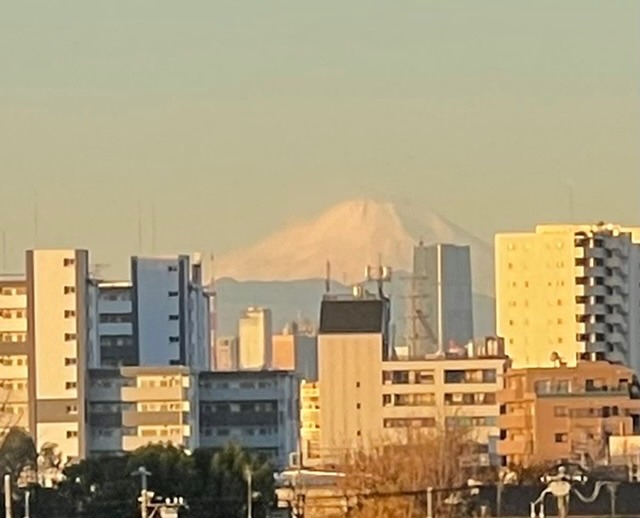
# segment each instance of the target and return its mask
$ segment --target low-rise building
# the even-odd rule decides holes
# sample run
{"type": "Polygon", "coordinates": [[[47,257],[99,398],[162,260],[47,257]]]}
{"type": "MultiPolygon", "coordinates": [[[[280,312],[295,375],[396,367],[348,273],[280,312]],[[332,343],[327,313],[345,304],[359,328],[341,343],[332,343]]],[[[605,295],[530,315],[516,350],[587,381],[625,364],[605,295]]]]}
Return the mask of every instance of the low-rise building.
{"type": "Polygon", "coordinates": [[[266,371],[202,372],[199,377],[199,425],[200,447],[221,448],[231,441],[235,441],[245,448],[262,453],[274,460],[279,467],[288,465],[289,455],[298,450],[299,420],[299,380],[295,374],[287,371],[266,371]]]}
{"type": "Polygon", "coordinates": [[[634,373],[630,368],[601,361],[582,361],[573,367],[562,364],[555,368],[538,368],[510,370],[505,377],[504,389],[498,392],[498,402],[503,410],[498,420],[502,436],[497,448],[506,465],[530,465],[538,463],[564,461],[582,461],[601,462],[608,458],[609,436],[627,436],[637,434],[640,430],[640,393],[637,388],[634,373]]]}

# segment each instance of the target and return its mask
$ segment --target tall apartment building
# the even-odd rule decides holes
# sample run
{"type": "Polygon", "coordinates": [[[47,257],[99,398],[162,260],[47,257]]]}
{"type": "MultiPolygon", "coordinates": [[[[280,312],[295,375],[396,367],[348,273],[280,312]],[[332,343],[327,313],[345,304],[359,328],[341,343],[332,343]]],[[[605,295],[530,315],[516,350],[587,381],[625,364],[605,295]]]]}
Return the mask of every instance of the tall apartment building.
{"type": "Polygon", "coordinates": [[[244,313],[239,320],[239,361],[241,369],[265,369],[270,368],[272,356],[272,319],[270,310],[265,308],[250,307],[244,313]]]}
{"type": "Polygon", "coordinates": [[[0,434],[6,432],[10,427],[15,426],[27,428],[29,423],[28,375],[27,360],[29,352],[27,337],[27,308],[26,281],[23,275],[1,275],[0,280],[0,402],[0,434]]]}
{"type": "Polygon", "coordinates": [[[87,353],[89,349],[88,294],[89,264],[88,252],[84,250],[29,250],[26,257],[28,310],[29,429],[39,449],[46,443],[56,444],[68,459],[85,458],[87,452],[87,422],[85,411],[88,366],[87,353]]]}
{"type": "Polygon", "coordinates": [[[502,387],[502,376],[508,364],[500,339],[488,339],[484,342],[474,342],[458,355],[435,355],[423,360],[393,361],[386,351],[388,315],[375,300],[354,298],[340,301],[325,299],[322,304],[319,340],[319,369],[320,445],[321,455],[326,458],[339,455],[349,448],[365,448],[380,441],[405,439],[408,430],[436,431],[455,426],[473,427],[476,433],[474,439],[482,446],[479,450],[483,456],[473,461],[487,464],[492,461],[490,444],[498,437],[497,418],[500,413],[495,394],[502,387]]]}
{"type": "Polygon", "coordinates": [[[192,265],[188,256],[176,256],[163,258],[132,257],[132,286],[133,331],[136,338],[140,365],[184,365],[202,368],[210,365],[210,311],[208,294],[203,284],[201,264],[198,260],[192,265]]]}
{"type": "Polygon", "coordinates": [[[470,247],[447,244],[437,244],[425,247],[421,242],[414,250],[413,274],[411,282],[408,312],[410,319],[408,332],[409,338],[409,355],[413,358],[423,358],[427,355],[446,350],[450,343],[465,344],[473,338],[473,307],[470,247]]]}
{"type": "Polygon", "coordinates": [[[279,467],[287,467],[290,454],[297,451],[300,422],[299,417],[299,379],[294,373],[283,371],[260,371],[204,372],[200,374],[199,388],[200,428],[200,443],[201,447],[221,448],[233,439],[244,447],[264,454],[273,459],[279,467]]]}
{"type": "Polygon", "coordinates": [[[582,361],[573,366],[561,365],[555,368],[534,368],[511,370],[505,376],[504,389],[498,392],[498,403],[503,407],[503,414],[499,418],[501,438],[497,448],[506,465],[529,465],[546,462],[572,461],[601,463],[608,461],[609,439],[613,437],[636,435],[640,434],[640,392],[633,370],[627,367],[611,364],[605,361],[582,361]]]}
{"type": "Polygon", "coordinates": [[[574,366],[583,353],[603,353],[608,360],[620,362],[640,370],[640,319],[638,313],[640,301],[640,229],[631,229],[609,224],[592,225],[545,225],[536,227],[535,233],[500,234],[496,236],[497,333],[505,338],[507,352],[516,368],[535,367],[551,367],[560,360],[574,366]]]}

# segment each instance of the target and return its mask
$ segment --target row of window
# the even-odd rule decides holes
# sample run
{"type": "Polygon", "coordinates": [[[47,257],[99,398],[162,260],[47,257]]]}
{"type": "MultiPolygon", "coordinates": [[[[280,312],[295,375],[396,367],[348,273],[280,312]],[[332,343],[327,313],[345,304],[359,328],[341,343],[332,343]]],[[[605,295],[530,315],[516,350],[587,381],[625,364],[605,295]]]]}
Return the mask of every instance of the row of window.
{"type": "Polygon", "coordinates": [[[0,388],[10,391],[11,390],[25,390],[27,387],[27,381],[17,380],[6,379],[2,379],[0,382],[0,388]]]}
{"type": "Polygon", "coordinates": [[[262,436],[275,435],[277,432],[276,428],[272,427],[244,427],[236,429],[204,427],[205,428],[201,428],[201,433],[205,436],[209,437],[213,436],[226,437],[233,435],[234,436],[262,436]]]}
{"type": "Polygon", "coordinates": [[[134,346],[134,341],[133,336],[129,335],[110,335],[105,336],[100,336],[100,347],[109,347],[114,346],[121,347],[134,346]]]}
{"type": "Polygon", "coordinates": [[[26,294],[26,287],[13,287],[3,286],[0,290],[0,295],[5,296],[27,295],[26,294]]]}
{"type": "Polygon", "coordinates": [[[104,313],[99,315],[100,323],[132,323],[132,313],[104,313]]]}
{"type": "Polygon", "coordinates": [[[27,338],[27,333],[23,332],[4,332],[0,334],[0,342],[5,342],[22,343],[26,342],[27,338]]]}
{"type": "Polygon", "coordinates": [[[203,413],[224,413],[231,412],[229,413],[252,412],[259,413],[272,412],[276,410],[276,404],[273,402],[252,402],[230,403],[205,403],[200,406],[203,413]]]}
{"type": "Polygon", "coordinates": [[[141,412],[167,412],[182,411],[184,406],[183,402],[155,402],[151,403],[138,403],[138,410],[141,412]]]}
{"type": "MultiPolygon", "coordinates": [[[[444,370],[444,383],[449,384],[482,383],[497,383],[497,373],[496,369],[462,369],[458,370],[444,370]]],[[[403,384],[424,384],[431,385],[435,384],[435,376],[433,371],[406,370],[396,371],[383,371],[382,378],[384,384],[402,385],[403,384]]]]}
{"type": "Polygon", "coordinates": [[[258,382],[257,384],[253,382],[218,382],[214,383],[206,381],[200,382],[200,387],[204,389],[218,389],[222,390],[231,389],[268,389],[274,386],[272,382],[262,381],[258,382]]]}
{"type": "Polygon", "coordinates": [[[5,319],[22,319],[26,318],[26,309],[20,308],[12,308],[6,309],[7,308],[0,310],[0,318],[5,319]]]}
{"type": "Polygon", "coordinates": [[[0,365],[5,366],[27,366],[27,360],[26,356],[0,356],[0,365]]]}

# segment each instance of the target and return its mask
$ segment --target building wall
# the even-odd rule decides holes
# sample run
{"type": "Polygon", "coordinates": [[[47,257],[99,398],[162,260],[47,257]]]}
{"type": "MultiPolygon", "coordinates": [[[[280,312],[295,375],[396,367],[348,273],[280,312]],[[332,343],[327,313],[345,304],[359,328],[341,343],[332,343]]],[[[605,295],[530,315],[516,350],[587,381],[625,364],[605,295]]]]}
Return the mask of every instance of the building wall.
{"type": "Polygon", "coordinates": [[[320,392],[318,382],[302,380],[300,387],[300,426],[301,452],[305,467],[311,465],[315,462],[319,462],[321,458],[320,417],[320,392]]]}
{"type": "Polygon", "coordinates": [[[499,420],[501,439],[498,444],[498,453],[503,456],[505,464],[521,464],[526,465],[564,460],[580,461],[582,456],[587,454],[595,461],[602,461],[606,456],[607,435],[633,435],[639,432],[640,399],[631,398],[634,373],[631,369],[601,361],[591,362],[584,361],[574,367],[562,366],[555,368],[534,368],[509,371],[505,377],[505,388],[498,393],[498,401],[503,407],[504,411],[499,420]]]}
{"type": "Polygon", "coordinates": [[[215,363],[214,370],[219,371],[231,371],[238,370],[239,364],[238,337],[218,337],[216,341],[215,358],[215,363]]]}
{"type": "Polygon", "coordinates": [[[612,361],[618,361],[640,369],[640,324],[637,317],[637,305],[640,295],[638,280],[640,267],[638,245],[632,242],[631,231],[614,225],[596,226],[538,226],[535,233],[503,234],[496,235],[496,281],[498,334],[504,337],[508,354],[516,368],[553,366],[556,355],[570,365],[576,365],[580,354],[587,352],[599,352],[612,361]]]}
{"type": "Polygon", "coordinates": [[[309,380],[317,380],[318,375],[317,358],[317,337],[300,334],[293,333],[289,334],[274,335],[272,339],[272,368],[279,370],[287,370],[296,371],[301,378],[309,380]]]}
{"type": "Polygon", "coordinates": [[[115,454],[132,451],[147,444],[169,442],[192,450],[199,446],[198,425],[198,408],[197,375],[184,367],[125,367],[118,369],[96,369],[90,371],[89,405],[89,449],[92,454],[115,454]]]}
{"type": "Polygon", "coordinates": [[[299,380],[293,373],[280,371],[237,371],[235,372],[204,372],[200,374],[199,390],[200,396],[200,443],[202,447],[221,448],[233,440],[237,442],[245,448],[261,452],[273,458],[279,467],[288,465],[289,455],[297,450],[299,427],[299,380]]]}
{"type": "Polygon", "coordinates": [[[272,357],[272,319],[270,310],[263,308],[248,308],[239,321],[239,360],[241,369],[257,369],[270,368],[270,364],[272,357]]]}
{"type": "Polygon", "coordinates": [[[29,360],[29,397],[35,404],[30,416],[30,429],[35,438],[38,449],[47,442],[57,444],[64,456],[71,459],[84,458],[86,454],[85,433],[85,402],[88,327],[87,322],[87,306],[88,252],[81,250],[37,250],[27,252],[27,283],[29,318],[28,337],[30,349],[29,360]]]}
{"type": "Polygon", "coordinates": [[[320,414],[321,448],[323,456],[341,455],[346,448],[365,447],[381,440],[382,408],[382,386],[381,381],[382,359],[382,334],[337,334],[325,335],[321,334],[318,338],[318,356],[321,410],[320,414]]]}
{"type": "Polygon", "coordinates": [[[100,361],[95,367],[101,366],[106,367],[134,366],[139,364],[139,358],[137,342],[137,338],[134,334],[132,295],[132,284],[128,282],[99,282],[97,286],[97,329],[100,361]]]}
{"type": "Polygon", "coordinates": [[[2,404],[0,408],[0,435],[13,426],[28,428],[29,420],[28,378],[27,312],[26,279],[22,276],[14,276],[2,275],[0,279],[0,400],[2,404]]]}
{"type": "Polygon", "coordinates": [[[189,259],[186,255],[169,258],[151,258],[133,257],[132,262],[132,280],[134,287],[133,305],[134,309],[134,331],[138,339],[140,365],[156,365],[186,364],[188,336],[187,330],[189,299],[188,289],[189,271],[189,259]]]}

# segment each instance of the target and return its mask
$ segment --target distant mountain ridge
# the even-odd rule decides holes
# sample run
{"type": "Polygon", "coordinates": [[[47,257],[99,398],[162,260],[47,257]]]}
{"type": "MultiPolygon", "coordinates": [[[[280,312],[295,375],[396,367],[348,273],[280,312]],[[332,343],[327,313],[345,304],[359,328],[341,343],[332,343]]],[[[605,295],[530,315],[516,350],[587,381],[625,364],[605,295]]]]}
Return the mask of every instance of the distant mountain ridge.
{"type": "Polygon", "coordinates": [[[323,278],[326,260],[331,262],[333,277],[341,283],[350,285],[362,280],[365,265],[377,265],[380,258],[384,264],[398,270],[411,271],[413,246],[421,240],[426,244],[443,243],[463,244],[471,246],[474,292],[493,297],[494,289],[493,250],[492,246],[427,209],[418,209],[409,205],[363,199],[343,202],[329,209],[314,219],[290,225],[274,233],[252,246],[230,252],[216,260],[217,278],[227,277],[240,281],[285,281],[323,278]]]}

